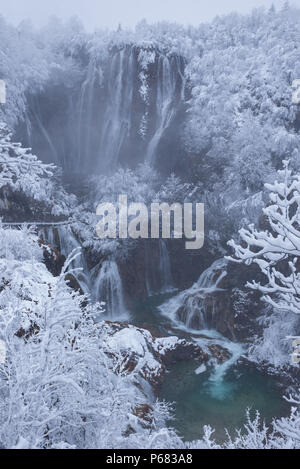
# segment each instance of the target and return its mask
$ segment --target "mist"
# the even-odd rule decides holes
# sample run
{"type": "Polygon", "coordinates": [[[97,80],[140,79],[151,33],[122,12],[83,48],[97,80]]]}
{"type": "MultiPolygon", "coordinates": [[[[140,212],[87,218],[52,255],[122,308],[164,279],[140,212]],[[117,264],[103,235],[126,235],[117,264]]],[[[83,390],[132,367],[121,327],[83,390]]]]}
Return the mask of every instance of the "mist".
{"type": "MultiPolygon", "coordinates": [[[[29,19],[37,26],[43,26],[51,16],[56,16],[64,20],[68,19],[73,16],[78,16],[88,30],[92,31],[96,28],[116,29],[120,23],[124,28],[132,28],[141,20],[145,18],[148,22],[166,21],[184,24],[197,25],[202,22],[211,21],[215,16],[227,14],[233,11],[244,14],[249,12],[254,8],[264,7],[268,8],[273,4],[280,9],[284,0],[248,0],[241,2],[237,0],[212,0],[208,2],[201,0],[156,0],[149,1],[145,0],[113,0],[109,2],[102,0],[66,0],[62,2],[58,0],[43,2],[36,0],[10,0],[0,0],[0,12],[6,19],[16,25],[25,19],[29,19]]],[[[300,6],[300,0],[293,0],[292,4],[300,6]]]]}

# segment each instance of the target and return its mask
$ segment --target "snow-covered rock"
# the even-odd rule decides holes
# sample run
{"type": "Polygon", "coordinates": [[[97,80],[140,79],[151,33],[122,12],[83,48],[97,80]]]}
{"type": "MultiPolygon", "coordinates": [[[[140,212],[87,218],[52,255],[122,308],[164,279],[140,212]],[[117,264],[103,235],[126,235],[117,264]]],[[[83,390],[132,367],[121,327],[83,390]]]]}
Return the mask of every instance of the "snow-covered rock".
{"type": "Polygon", "coordinates": [[[199,375],[200,374],[204,373],[207,369],[205,365],[203,364],[195,370],[195,374],[199,375]]]}
{"type": "Polygon", "coordinates": [[[123,323],[111,322],[106,321],[102,323],[102,327],[106,331],[104,347],[105,352],[110,356],[115,357],[116,363],[122,356],[122,362],[121,366],[124,371],[130,373],[134,372],[136,377],[140,377],[150,384],[156,392],[163,380],[167,366],[178,361],[195,359],[199,363],[205,365],[212,358],[216,359],[219,364],[231,357],[227,350],[222,347],[218,344],[210,344],[204,348],[198,344],[176,336],[172,336],[163,338],[156,338],[147,330],[123,323]]]}

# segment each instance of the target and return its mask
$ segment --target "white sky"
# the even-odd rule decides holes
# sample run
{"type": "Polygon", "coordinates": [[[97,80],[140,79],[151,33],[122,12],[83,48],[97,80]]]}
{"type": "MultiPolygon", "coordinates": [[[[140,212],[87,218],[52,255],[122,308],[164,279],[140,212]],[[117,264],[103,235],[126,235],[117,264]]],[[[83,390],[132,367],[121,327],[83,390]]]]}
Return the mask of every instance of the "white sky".
{"type": "MultiPolygon", "coordinates": [[[[257,7],[264,6],[269,8],[272,3],[277,7],[282,6],[284,0],[159,0],[0,0],[0,13],[12,23],[17,24],[24,19],[31,19],[35,25],[39,26],[45,24],[50,16],[55,15],[65,20],[74,15],[79,17],[87,29],[92,30],[98,27],[103,28],[115,29],[120,22],[123,27],[134,27],[138,21],[144,18],[149,22],[164,20],[196,25],[202,22],[209,21],[216,16],[236,11],[246,13],[257,7]]],[[[291,0],[290,3],[300,7],[300,0],[291,0]]]]}

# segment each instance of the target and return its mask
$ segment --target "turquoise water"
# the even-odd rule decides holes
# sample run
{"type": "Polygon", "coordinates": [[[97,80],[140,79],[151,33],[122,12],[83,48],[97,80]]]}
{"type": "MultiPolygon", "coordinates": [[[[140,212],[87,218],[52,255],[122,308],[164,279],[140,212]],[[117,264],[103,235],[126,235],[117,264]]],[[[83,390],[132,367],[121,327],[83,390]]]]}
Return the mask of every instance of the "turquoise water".
{"type": "Polygon", "coordinates": [[[201,336],[211,337],[211,341],[229,348],[234,355],[234,359],[216,368],[210,367],[203,373],[199,375],[195,374],[195,370],[199,367],[199,363],[193,360],[181,362],[169,366],[159,397],[174,404],[174,419],[168,424],[176,429],[182,438],[189,441],[201,438],[203,434],[203,425],[209,425],[215,429],[214,437],[217,442],[222,443],[226,438],[226,428],[233,437],[236,429],[242,428],[246,422],[246,410],[251,408],[251,415],[254,416],[257,409],[267,424],[275,417],[288,416],[290,407],[282,397],[283,390],[278,378],[264,374],[253,367],[238,363],[238,358],[242,352],[241,346],[227,340],[214,331],[191,331],[177,323],[172,322],[169,318],[161,314],[159,306],[172,295],[157,295],[135,305],[132,311],[132,322],[137,326],[143,327],[147,326],[151,331],[159,335],[176,335],[202,343],[201,336]]]}
{"type": "MultiPolygon", "coordinates": [[[[142,301],[136,303],[131,310],[131,322],[138,327],[149,326],[159,333],[162,334],[169,335],[172,324],[170,320],[162,316],[159,310],[159,306],[171,297],[174,296],[174,292],[173,294],[160,294],[149,297],[142,301]]],[[[173,332],[173,335],[176,335],[176,332],[173,332]]]]}
{"type": "Polygon", "coordinates": [[[186,441],[198,439],[203,435],[203,425],[209,425],[215,429],[214,437],[217,442],[226,440],[225,427],[232,436],[236,428],[242,428],[245,423],[245,413],[247,408],[251,408],[251,415],[255,417],[255,411],[258,410],[266,423],[270,423],[274,416],[279,417],[288,415],[290,406],[282,399],[282,391],[276,378],[263,374],[256,370],[242,365],[236,365],[229,370],[222,380],[216,381],[210,379],[211,371],[207,371],[199,376],[194,373],[198,365],[193,361],[177,363],[169,367],[169,372],[166,376],[159,397],[169,402],[174,402],[175,420],[170,423],[186,441]]]}

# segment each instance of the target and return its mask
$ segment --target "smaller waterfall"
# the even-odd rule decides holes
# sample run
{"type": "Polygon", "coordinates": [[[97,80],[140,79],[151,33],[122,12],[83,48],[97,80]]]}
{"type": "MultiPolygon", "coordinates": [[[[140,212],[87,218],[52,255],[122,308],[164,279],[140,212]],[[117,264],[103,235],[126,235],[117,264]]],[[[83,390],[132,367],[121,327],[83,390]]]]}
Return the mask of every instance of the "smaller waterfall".
{"type": "Polygon", "coordinates": [[[219,345],[228,350],[230,357],[229,359],[220,364],[216,360],[212,360],[213,368],[208,381],[205,385],[210,396],[221,401],[231,394],[234,383],[226,378],[228,372],[237,362],[243,351],[241,344],[229,340],[216,331],[215,302],[215,295],[224,290],[219,286],[221,281],[227,274],[226,269],[227,261],[223,258],[214,262],[209,268],[202,272],[197,282],[189,289],[172,298],[160,307],[161,313],[175,322],[178,328],[192,330],[201,330],[204,332],[203,337],[196,337],[192,339],[204,348],[214,343],[219,345]]]}
{"type": "Polygon", "coordinates": [[[88,67],[86,78],[81,87],[79,104],[78,123],[78,128],[77,132],[78,138],[78,160],[76,170],[80,170],[83,164],[90,156],[94,150],[93,143],[95,128],[95,107],[97,104],[96,92],[97,86],[101,86],[101,71],[95,60],[91,60],[88,67]]]}
{"type": "Polygon", "coordinates": [[[202,273],[198,281],[189,289],[182,292],[178,295],[168,301],[160,307],[161,313],[169,317],[174,321],[184,323],[187,328],[200,330],[203,329],[214,329],[214,302],[212,301],[208,308],[207,300],[211,294],[218,291],[223,291],[218,286],[220,282],[226,275],[226,269],[225,271],[226,262],[223,258],[216,261],[207,269],[202,273]]]}
{"type": "Polygon", "coordinates": [[[148,296],[152,296],[156,294],[162,294],[170,292],[175,290],[174,285],[169,254],[166,241],[163,239],[158,240],[158,250],[153,246],[149,246],[147,242],[145,249],[145,261],[146,271],[145,275],[147,292],[148,296]],[[158,257],[152,254],[157,251],[158,253],[158,257]]]}
{"type": "MultiPolygon", "coordinates": [[[[61,164],[61,162],[54,142],[43,122],[41,115],[40,107],[38,101],[38,99],[34,99],[32,105],[31,112],[35,121],[35,122],[41,133],[41,135],[45,140],[49,149],[51,157],[51,161],[52,161],[56,164],[61,164]]],[[[26,123],[26,129],[28,129],[30,123],[26,123]]],[[[29,136],[29,137],[31,141],[31,136],[29,136]]]]}
{"type": "MultiPolygon", "coordinates": [[[[74,235],[74,234],[70,225],[65,226],[59,227],[58,232],[60,243],[60,249],[62,254],[67,258],[75,248],[82,248],[79,242],[74,235]]],[[[84,293],[90,293],[90,278],[89,269],[87,264],[83,252],[82,255],[77,257],[72,263],[71,268],[76,269],[82,269],[82,271],[77,272],[74,274],[82,289],[84,293]]]]}
{"type": "MultiPolygon", "coordinates": [[[[55,228],[52,227],[46,228],[40,232],[41,236],[52,246],[59,250],[60,253],[66,258],[71,254],[73,250],[81,246],[79,242],[76,238],[74,234],[70,225],[62,225],[55,228]]],[[[83,269],[80,271],[74,272],[74,276],[78,282],[83,292],[87,294],[90,292],[90,280],[89,269],[84,256],[82,252],[81,256],[76,257],[72,263],[69,269],[83,269]]]]}
{"type": "Polygon", "coordinates": [[[102,265],[95,277],[93,287],[93,293],[95,300],[105,302],[106,315],[112,320],[127,320],[129,316],[124,303],[122,282],[117,264],[112,260],[106,260],[102,265]]]}
{"type": "Polygon", "coordinates": [[[48,227],[39,231],[39,237],[40,237],[44,240],[51,246],[57,248],[58,248],[57,243],[55,239],[55,231],[54,227],[48,227]]]}
{"type": "Polygon", "coordinates": [[[181,75],[180,67],[177,60],[174,64],[167,56],[160,56],[158,60],[158,73],[157,84],[156,107],[156,122],[155,131],[149,143],[146,155],[146,162],[151,165],[155,165],[158,146],[164,133],[169,126],[177,111],[176,102],[177,77],[181,75]]]}
{"type": "Polygon", "coordinates": [[[216,261],[207,269],[200,275],[199,279],[196,284],[197,287],[206,291],[214,291],[217,287],[220,282],[226,275],[226,271],[224,271],[224,267],[225,267],[227,263],[223,258],[216,261]]]}
{"type": "MultiPolygon", "coordinates": [[[[231,369],[236,365],[244,350],[242,344],[230,341],[217,332],[212,330],[205,333],[206,338],[194,338],[193,340],[201,346],[205,348],[207,346],[212,342],[221,346],[229,351],[230,358],[222,363],[218,363],[213,359],[210,364],[213,364],[208,380],[204,384],[204,388],[209,395],[214,398],[221,401],[231,396],[236,386],[236,381],[232,376],[228,375],[231,369]]],[[[199,370],[197,369],[195,373],[199,370]]]]}
{"type": "Polygon", "coordinates": [[[173,283],[169,253],[167,248],[167,244],[165,240],[160,238],[159,243],[159,249],[160,261],[159,266],[161,281],[161,288],[160,292],[162,293],[166,293],[174,290],[173,283]]]}
{"type": "Polygon", "coordinates": [[[209,379],[208,387],[212,396],[216,398],[221,400],[226,397],[227,393],[231,391],[231,384],[224,381],[226,374],[231,367],[236,364],[243,352],[243,348],[241,344],[227,341],[221,344],[226,347],[231,354],[231,358],[223,363],[216,366],[214,370],[209,379]]]}

